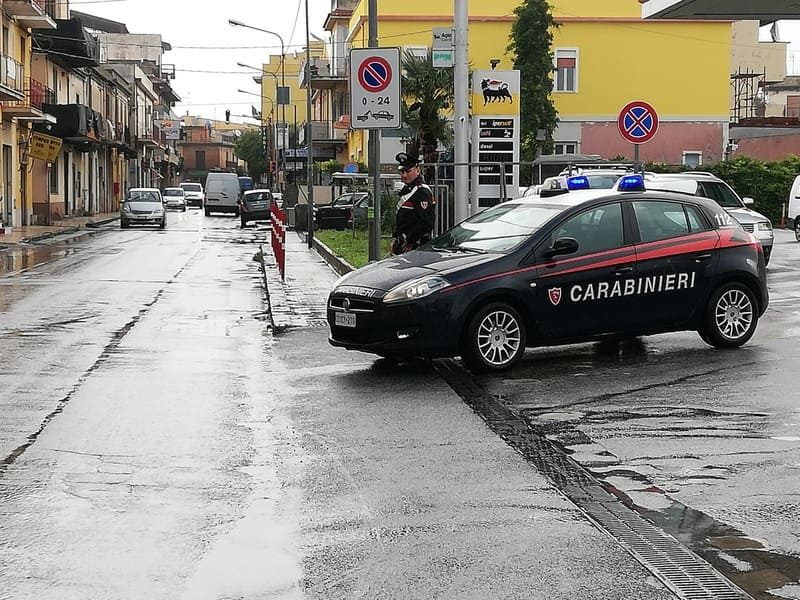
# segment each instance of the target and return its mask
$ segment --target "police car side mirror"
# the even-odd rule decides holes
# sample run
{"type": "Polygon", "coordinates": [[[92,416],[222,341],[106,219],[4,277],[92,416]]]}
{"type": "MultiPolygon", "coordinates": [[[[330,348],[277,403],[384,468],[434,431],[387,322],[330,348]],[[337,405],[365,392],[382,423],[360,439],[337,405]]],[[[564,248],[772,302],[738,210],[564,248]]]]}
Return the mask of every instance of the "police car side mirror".
{"type": "Polygon", "coordinates": [[[755,200],[753,198],[749,197],[745,197],[741,199],[745,205],[751,205],[755,204],[755,200]]]}
{"type": "Polygon", "coordinates": [[[545,251],[544,256],[546,258],[551,258],[556,256],[572,254],[578,251],[579,247],[577,240],[573,238],[566,237],[557,239],[550,248],[545,251]]]}

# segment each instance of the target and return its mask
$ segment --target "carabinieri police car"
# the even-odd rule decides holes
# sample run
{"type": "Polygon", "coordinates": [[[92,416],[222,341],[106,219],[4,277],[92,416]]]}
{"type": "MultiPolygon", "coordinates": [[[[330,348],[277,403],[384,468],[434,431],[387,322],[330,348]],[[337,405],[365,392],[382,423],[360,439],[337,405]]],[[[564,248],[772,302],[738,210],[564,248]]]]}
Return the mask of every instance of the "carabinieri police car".
{"type": "Polygon", "coordinates": [[[695,329],[706,343],[719,348],[739,347],[750,339],[768,304],[764,254],[759,242],[712,200],[680,193],[646,191],[641,175],[628,175],[619,180],[617,191],[581,189],[589,186],[580,176],[569,179],[567,192],[550,198],[510,200],[474,215],[414,252],[372,263],[339,279],[329,297],[327,315],[332,345],[393,358],[461,356],[467,366],[476,370],[504,370],[519,360],[527,347],[695,329]]]}

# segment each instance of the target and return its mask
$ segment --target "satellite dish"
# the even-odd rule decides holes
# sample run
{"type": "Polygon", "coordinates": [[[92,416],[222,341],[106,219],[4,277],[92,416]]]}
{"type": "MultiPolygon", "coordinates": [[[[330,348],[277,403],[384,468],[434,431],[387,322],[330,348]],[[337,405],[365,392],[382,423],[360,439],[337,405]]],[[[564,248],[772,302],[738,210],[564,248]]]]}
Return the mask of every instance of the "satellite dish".
{"type": "Polygon", "coordinates": [[[234,135],[237,137],[240,137],[242,135],[241,130],[238,130],[238,129],[234,131],[234,135]]]}

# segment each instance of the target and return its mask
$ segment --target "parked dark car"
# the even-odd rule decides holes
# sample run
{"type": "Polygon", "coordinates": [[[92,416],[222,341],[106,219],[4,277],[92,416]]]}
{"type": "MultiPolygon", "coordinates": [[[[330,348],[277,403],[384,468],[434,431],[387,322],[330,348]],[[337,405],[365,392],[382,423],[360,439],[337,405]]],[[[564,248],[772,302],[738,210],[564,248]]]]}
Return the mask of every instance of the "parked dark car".
{"type": "Polygon", "coordinates": [[[271,207],[272,197],[270,190],[264,189],[256,189],[243,192],[242,197],[239,202],[239,211],[242,229],[246,226],[248,222],[262,220],[269,220],[271,207]]]}
{"type": "Polygon", "coordinates": [[[366,221],[368,207],[370,195],[366,192],[345,193],[338,197],[329,205],[315,207],[315,221],[317,229],[344,229],[353,227],[354,222],[359,223],[366,221]]]}
{"type": "Polygon", "coordinates": [[[645,191],[641,176],[632,177],[625,193],[589,189],[540,200],[521,199],[500,204],[475,215],[415,251],[370,264],[339,279],[327,301],[331,345],[397,359],[461,355],[470,369],[496,371],[509,368],[521,358],[526,347],[572,343],[595,339],[615,339],[683,330],[696,330],[705,342],[718,348],[735,348],[749,341],[769,303],[763,246],[713,200],[684,194],[645,191]]]}

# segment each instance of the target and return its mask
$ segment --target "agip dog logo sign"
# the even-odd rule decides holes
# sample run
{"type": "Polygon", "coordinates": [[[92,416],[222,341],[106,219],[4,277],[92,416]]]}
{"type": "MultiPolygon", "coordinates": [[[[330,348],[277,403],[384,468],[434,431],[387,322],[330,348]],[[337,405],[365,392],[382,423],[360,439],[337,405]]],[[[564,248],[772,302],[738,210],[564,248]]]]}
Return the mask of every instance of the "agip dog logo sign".
{"type": "Polygon", "coordinates": [[[519,106],[519,91],[520,87],[518,71],[475,71],[473,75],[472,96],[472,111],[474,115],[518,116],[520,111],[519,106]]]}

